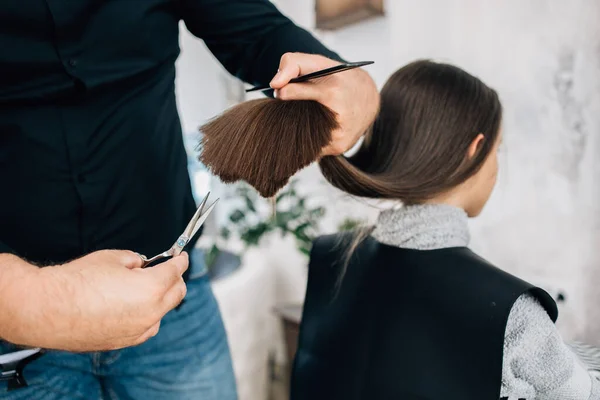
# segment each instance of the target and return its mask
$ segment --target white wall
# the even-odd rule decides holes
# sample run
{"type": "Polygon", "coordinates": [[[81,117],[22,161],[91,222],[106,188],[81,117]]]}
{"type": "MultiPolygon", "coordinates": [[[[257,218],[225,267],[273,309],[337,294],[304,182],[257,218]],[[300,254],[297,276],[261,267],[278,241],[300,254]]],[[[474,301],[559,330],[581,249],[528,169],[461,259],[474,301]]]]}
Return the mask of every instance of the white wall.
{"type": "MultiPolygon", "coordinates": [[[[504,135],[505,143],[499,184],[483,215],[472,222],[473,248],[499,266],[554,291],[563,289],[568,299],[562,310],[559,326],[567,338],[581,338],[600,344],[600,291],[595,290],[600,282],[600,118],[600,2],[596,0],[511,0],[501,1],[461,0],[394,0],[387,2],[387,18],[372,20],[337,32],[318,35],[329,45],[349,60],[373,59],[377,63],[368,67],[380,87],[395,69],[416,58],[434,58],[454,63],[477,75],[499,91],[505,107],[504,135]]],[[[220,68],[200,44],[182,34],[183,53],[178,65],[178,95],[184,126],[192,130],[204,119],[217,114],[227,101],[218,84],[220,68]]],[[[311,188],[322,181],[316,168],[312,167],[300,173],[307,190],[315,191],[315,200],[330,203],[333,195],[336,200],[325,222],[325,230],[332,230],[342,214],[364,215],[372,218],[376,211],[324,187],[311,188]]],[[[284,268],[282,298],[295,300],[302,296],[305,281],[301,258],[290,268],[283,251],[270,253],[284,268]]],[[[284,12],[305,26],[311,28],[314,8],[311,1],[279,0],[278,4],[284,12]]]]}

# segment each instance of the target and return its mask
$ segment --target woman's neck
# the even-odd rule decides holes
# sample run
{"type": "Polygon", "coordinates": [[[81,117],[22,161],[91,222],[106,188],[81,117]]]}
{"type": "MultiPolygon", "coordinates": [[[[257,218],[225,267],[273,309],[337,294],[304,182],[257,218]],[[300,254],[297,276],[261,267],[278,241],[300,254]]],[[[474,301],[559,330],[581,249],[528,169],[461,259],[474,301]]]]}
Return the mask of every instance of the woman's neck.
{"type": "Polygon", "coordinates": [[[372,235],[374,239],[384,244],[405,248],[421,250],[429,250],[452,247],[464,247],[469,244],[470,238],[468,227],[468,216],[463,209],[444,204],[422,204],[392,209],[381,212],[372,235]]]}

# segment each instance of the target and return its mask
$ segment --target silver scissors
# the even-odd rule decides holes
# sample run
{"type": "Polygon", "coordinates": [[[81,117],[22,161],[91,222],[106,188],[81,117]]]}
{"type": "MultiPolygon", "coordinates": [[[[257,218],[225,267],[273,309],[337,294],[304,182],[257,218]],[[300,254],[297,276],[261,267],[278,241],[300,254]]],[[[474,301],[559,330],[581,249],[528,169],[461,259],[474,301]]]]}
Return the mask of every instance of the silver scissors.
{"type": "Polygon", "coordinates": [[[184,248],[198,231],[205,221],[219,199],[218,198],[209,206],[204,210],[207,201],[210,194],[210,191],[201,202],[198,208],[191,219],[183,233],[178,237],[177,241],[173,244],[169,250],[150,258],[146,258],[146,256],[139,254],[143,261],[142,268],[146,268],[156,261],[162,259],[180,255],[184,248]]]}

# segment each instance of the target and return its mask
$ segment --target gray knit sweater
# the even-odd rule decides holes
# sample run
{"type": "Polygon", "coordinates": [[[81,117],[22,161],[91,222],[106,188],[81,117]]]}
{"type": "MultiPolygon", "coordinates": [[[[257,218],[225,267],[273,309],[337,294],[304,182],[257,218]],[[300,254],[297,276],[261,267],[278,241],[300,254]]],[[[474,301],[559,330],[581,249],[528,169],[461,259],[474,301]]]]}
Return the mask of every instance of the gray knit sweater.
{"type": "MultiPolygon", "coordinates": [[[[600,399],[600,382],[590,374],[581,362],[563,341],[558,331],[544,309],[533,296],[526,294],[518,298],[510,312],[506,328],[504,348],[501,396],[511,399],[568,400],[593,400],[600,399]]],[[[465,212],[461,209],[446,205],[419,205],[393,209],[382,212],[379,217],[372,236],[381,243],[398,247],[425,250],[465,246],[469,244],[468,218],[465,212]]]]}

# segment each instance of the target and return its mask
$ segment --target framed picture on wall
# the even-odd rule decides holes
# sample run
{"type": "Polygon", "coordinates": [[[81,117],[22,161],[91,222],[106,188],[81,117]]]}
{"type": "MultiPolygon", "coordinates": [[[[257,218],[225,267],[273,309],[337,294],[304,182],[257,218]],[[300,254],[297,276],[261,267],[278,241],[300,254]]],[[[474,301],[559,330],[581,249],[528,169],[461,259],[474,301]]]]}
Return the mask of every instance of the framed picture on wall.
{"type": "Polygon", "coordinates": [[[384,0],[316,0],[316,28],[323,30],[335,30],[371,18],[384,15],[384,0]]]}

